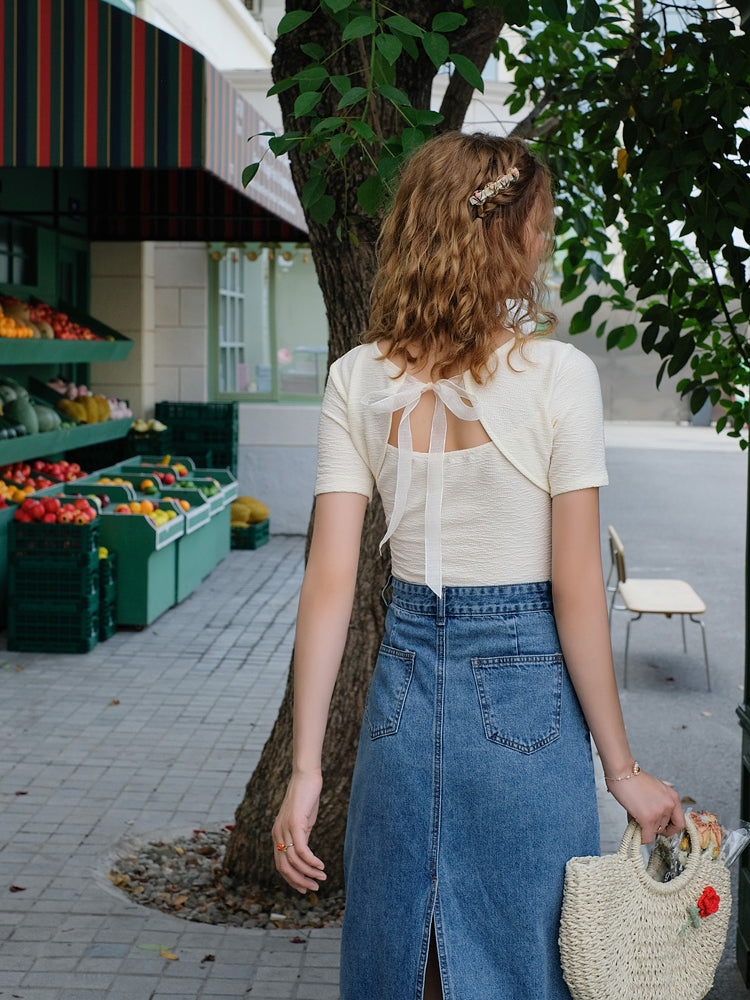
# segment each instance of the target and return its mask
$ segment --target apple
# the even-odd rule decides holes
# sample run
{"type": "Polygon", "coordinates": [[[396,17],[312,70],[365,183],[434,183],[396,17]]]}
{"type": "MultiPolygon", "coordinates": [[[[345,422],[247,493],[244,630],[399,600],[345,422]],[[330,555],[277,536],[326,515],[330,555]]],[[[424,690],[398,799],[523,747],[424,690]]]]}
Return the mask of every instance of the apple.
{"type": "Polygon", "coordinates": [[[168,486],[173,485],[176,480],[174,474],[170,472],[163,474],[161,478],[164,484],[168,486]]]}
{"type": "Polygon", "coordinates": [[[119,504],[114,508],[114,512],[118,514],[130,514],[130,508],[125,504],[119,504]]]}

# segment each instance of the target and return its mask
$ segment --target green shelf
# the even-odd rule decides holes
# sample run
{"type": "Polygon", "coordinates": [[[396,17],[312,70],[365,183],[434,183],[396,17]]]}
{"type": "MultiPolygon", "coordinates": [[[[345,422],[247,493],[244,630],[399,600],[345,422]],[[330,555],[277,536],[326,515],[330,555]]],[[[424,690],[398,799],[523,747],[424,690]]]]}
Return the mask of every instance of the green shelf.
{"type": "Polygon", "coordinates": [[[0,465],[52,455],[106,441],[124,437],[128,432],[132,423],[132,417],[111,420],[96,424],[84,425],[47,432],[26,435],[13,439],[0,441],[0,465]]]}
{"type": "Polygon", "coordinates": [[[33,365],[124,360],[128,355],[132,347],[132,341],[121,336],[111,341],[60,340],[0,338],[0,366],[15,365],[33,365]]]}

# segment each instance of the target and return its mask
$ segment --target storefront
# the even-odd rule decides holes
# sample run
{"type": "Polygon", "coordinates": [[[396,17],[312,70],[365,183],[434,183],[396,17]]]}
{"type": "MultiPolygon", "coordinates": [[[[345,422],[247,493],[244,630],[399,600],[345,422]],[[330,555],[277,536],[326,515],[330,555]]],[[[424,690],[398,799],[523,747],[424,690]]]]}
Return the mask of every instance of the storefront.
{"type": "MultiPolygon", "coordinates": [[[[101,0],[1,0],[0,7],[0,304],[10,316],[13,298],[30,307],[16,328],[8,317],[0,343],[0,376],[55,407],[47,385],[54,378],[88,387],[98,397],[128,399],[135,416],[150,416],[157,400],[207,402],[208,278],[214,248],[257,246],[261,255],[276,246],[305,247],[304,223],[287,167],[268,156],[263,180],[250,198],[240,182],[244,164],[262,154],[261,138],[246,139],[267,129],[260,115],[202,55],[159,29],[101,0]],[[38,317],[44,309],[78,324],[75,338],[47,329],[38,317]],[[177,311],[168,317],[165,302],[176,295],[177,311]],[[183,267],[199,257],[203,268],[183,267]]],[[[85,446],[106,446],[126,435],[131,421],[105,419],[95,425],[68,421],[55,438],[35,430],[0,440],[0,465],[69,454],[85,446]]],[[[164,578],[176,575],[174,598],[179,600],[198,582],[187,575],[187,547],[169,570],[165,553],[168,532],[178,539],[177,528],[160,526],[144,552],[144,571],[158,561],[161,568],[146,607],[135,615],[151,620],[171,594],[164,578]]],[[[218,551],[215,544],[202,547],[205,558],[218,551]]],[[[210,499],[212,513],[219,509],[218,500],[210,499]]],[[[228,533],[229,509],[222,518],[228,533]]]]}

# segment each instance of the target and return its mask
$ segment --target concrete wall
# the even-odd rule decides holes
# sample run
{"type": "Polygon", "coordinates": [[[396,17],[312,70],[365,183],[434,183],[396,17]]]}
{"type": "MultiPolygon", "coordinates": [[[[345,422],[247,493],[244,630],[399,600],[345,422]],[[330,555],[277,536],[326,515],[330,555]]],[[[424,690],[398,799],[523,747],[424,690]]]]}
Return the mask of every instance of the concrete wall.
{"type": "Polygon", "coordinates": [[[154,251],[155,341],[153,382],[156,400],[208,401],[208,367],[209,347],[208,324],[208,253],[205,243],[184,242],[180,243],[156,243],[154,251]]]}
{"type": "Polygon", "coordinates": [[[133,346],[126,360],[91,364],[91,384],[102,394],[128,399],[135,416],[151,415],[154,401],[154,346],[155,324],[154,295],[154,244],[136,242],[119,243],[97,242],[91,244],[91,314],[131,339],[133,346]]]}

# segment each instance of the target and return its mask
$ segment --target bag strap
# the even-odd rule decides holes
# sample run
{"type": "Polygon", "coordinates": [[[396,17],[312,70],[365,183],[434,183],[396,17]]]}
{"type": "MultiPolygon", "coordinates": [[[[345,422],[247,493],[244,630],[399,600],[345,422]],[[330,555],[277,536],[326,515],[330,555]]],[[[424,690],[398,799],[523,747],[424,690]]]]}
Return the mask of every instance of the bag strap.
{"type": "Polygon", "coordinates": [[[689,814],[685,816],[687,832],[690,838],[691,848],[684,871],[677,878],[665,883],[656,882],[646,870],[640,850],[642,842],[640,825],[634,820],[630,821],[622,838],[618,854],[623,859],[629,858],[633,863],[633,867],[640,880],[651,890],[658,894],[669,894],[679,891],[687,884],[693,881],[697,873],[701,859],[700,836],[689,814]]]}

